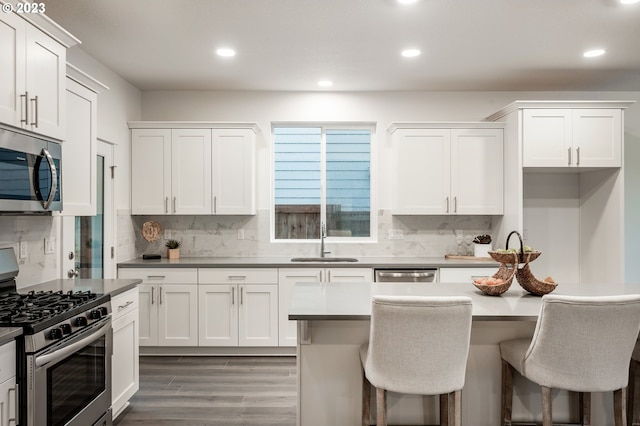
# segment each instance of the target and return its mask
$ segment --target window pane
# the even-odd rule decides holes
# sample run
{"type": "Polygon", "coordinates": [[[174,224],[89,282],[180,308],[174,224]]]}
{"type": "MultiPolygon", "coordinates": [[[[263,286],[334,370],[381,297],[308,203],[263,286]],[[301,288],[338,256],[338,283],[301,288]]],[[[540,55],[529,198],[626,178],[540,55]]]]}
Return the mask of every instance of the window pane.
{"type": "Polygon", "coordinates": [[[327,235],[341,237],[370,237],[370,130],[326,130],[326,193],[327,235]]]}
{"type": "Polygon", "coordinates": [[[274,161],[275,239],[318,239],[320,235],[321,177],[321,149],[322,135],[321,128],[274,128],[274,161]]]}

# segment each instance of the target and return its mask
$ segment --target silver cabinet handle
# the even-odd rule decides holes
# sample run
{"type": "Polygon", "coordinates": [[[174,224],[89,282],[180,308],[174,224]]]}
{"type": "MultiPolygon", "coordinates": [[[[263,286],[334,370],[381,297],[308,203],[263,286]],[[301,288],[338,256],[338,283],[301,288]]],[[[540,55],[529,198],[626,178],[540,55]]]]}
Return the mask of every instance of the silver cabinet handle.
{"type": "Polygon", "coordinates": [[[20,120],[20,122],[26,124],[24,125],[28,125],[28,115],[29,105],[28,90],[24,95],[20,95],[20,97],[25,99],[24,106],[25,111],[24,116],[25,118],[20,120]]]}
{"type": "Polygon", "coordinates": [[[119,304],[118,309],[121,310],[126,308],[135,302],[132,301],[127,301],[124,305],[120,305],[119,304]]]}
{"type": "Polygon", "coordinates": [[[162,287],[159,287],[159,304],[162,304],[162,287]]]}
{"type": "Polygon", "coordinates": [[[35,104],[34,112],[35,120],[36,121],[32,121],[30,124],[35,126],[37,129],[38,125],[38,108],[39,110],[38,103],[38,96],[36,96],[30,100],[31,102],[35,104]]]}
{"type": "Polygon", "coordinates": [[[148,275],[147,278],[150,279],[163,279],[167,276],[163,275],[148,275]]]}
{"type": "Polygon", "coordinates": [[[243,288],[241,285],[240,290],[240,305],[244,304],[243,303],[243,288]]]}
{"type": "Polygon", "coordinates": [[[165,197],[165,213],[168,213],[169,212],[168,207],[168,197],[165,197]]]}
{"type": "Polygon", "coordinates": [[[568,164],[570,167],[572,160],[571,155],[572,157],[571,148],[568,148],[568,164]]]}
{"type": "Polygon", "coordinates": [[[236,304],[235,303],[235,287],[231,287],[232,293],[232,305],[236,304]]]}
{"type": "Polygon", "coordinates": [[[318,281],[323,282],[323,274],[321,269],[320,274],[320,280],[318,281]]]}
{"type": "Polygon", "coordinates": [[[454,196],[454,213],[457,213],[457,196],[454,196]]]}
{"type": "Polygon", "coordinates": [[[151,305],[155,304],[154,303],[154,293],[155,287],[152,287],[151,290],[151,305]]]}
{"type": "Polygon", "coordinates": [[[176,196],[174,196],[173,199],[173,213],[176,213],[176,196]]]}
{"type": "Polygon", "coordinates": [[[217,196],[214,196],[214,207],[213,212],[216,213],[217,211],[217,196]]]}
{"type": "Polygon", "coordinates": [[[327,282],[331,282],[331,272],[329,269],[327,272],[327,282]]]}
{"type": "Polygon", "coordinates": [[[7,390],[10,392],[15,392],[14,406],[15,412],[15,417],[11,418],[8,418],[8,422],[13,422],[17,425],[19,422],[19,384],[16,383],[14,387],[14,388],[7,390]]]}
{"type": "Polygon", "coordinates": [[[449,197],[446,197],[446,213],[449,213],[449,197]]]}
{"type": "Polygon", "coordinates": [[[580,164],[580,147],[577,147],[576,150],[577,157],[576,161],[576,165],[579,166],[580,164]]]}
{"type": "Polygon", "coordinates": [[[227,277],[231,280],[242,280],[246,279],[246,275],[230,275],[227,277]]]}

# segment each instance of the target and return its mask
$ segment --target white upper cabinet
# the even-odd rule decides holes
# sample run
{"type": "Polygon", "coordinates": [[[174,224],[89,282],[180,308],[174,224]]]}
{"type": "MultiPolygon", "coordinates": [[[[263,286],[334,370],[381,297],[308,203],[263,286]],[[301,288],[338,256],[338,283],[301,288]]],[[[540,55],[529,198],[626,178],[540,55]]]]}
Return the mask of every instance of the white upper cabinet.
{"type": "Polygon", "coordinates": [[[132,214],[228,215],[233,214],[255,214],[255,135],[257,126],[245,125],[246,127],[228,126],[213,127],[216,123],[131,122],[132,132],[132,214]],[[187,128],[187,124],[192,124],[194,128],[187,128]]]}
{"type": "Polygon", "coordinates": [[[477,128],[469,124],[465,127],[447,128],[445,124],[421,123],[391,126],[394,157],[393,164],[393,172],[394,214],[420,215],[483,214],[499,215],[503,213],[503,129],[478,123],[477,128]]]}
{"type": "Polygon", "coordinates": [[[622,160],[622,147],[623,133],[622,110],[618,108],[540,108],[540,109],[523,109],[523,167],[620,167],[622,160]]]}
{"type": "Polygon", "coordinates": [[[64,167],[62,182],[63,186],[64,202],[62,214],[74,216],[91,216],[96,215],[97,209],[97,162],[96,158],[97,140],[97,93],[69,78],[66,82],[66,100],[67,116],[74,118],[69,120],[66,127],[66,139],[62,145],[63,157],[73,160],[73,167],[64,167]]]}
{"type": "Polygon", "coordinates": [[[64,118],[65,90],[66,46],[62,44],[14,13],[0,15],[0,74],[2,78],[0,82],[0,122],[61,140],[65,138],[64,118]]]}
{"type": "Polygon", "coordinates": [[[213,214],[234,214],[251,215],[255,214],[255,132],[250,129],[212,129],[213,150],[212,160],[213,214]]]}

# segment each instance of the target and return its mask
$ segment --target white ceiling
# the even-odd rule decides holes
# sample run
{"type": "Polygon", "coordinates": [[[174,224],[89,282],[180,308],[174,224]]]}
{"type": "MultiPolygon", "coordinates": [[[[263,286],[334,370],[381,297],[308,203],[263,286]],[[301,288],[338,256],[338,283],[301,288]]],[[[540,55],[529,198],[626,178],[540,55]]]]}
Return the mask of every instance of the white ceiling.
{"type": "Polygon", "coordinates": [[[546,90],[640,90],[640,4],[622,5],[616,0],[422,0],[412,5],[399,5],[393,0],[45,0],[46,14],[82,41],[82,49],[142,90],[290,90],[294,91],[483,90],[546,90]],[[221,58],[214,55],[215,48],[229,45],[238,51],[234,58],[221,58]],[[596,47],[607,49],[605,56],[589,59],[582,58],[583,51],[596,47]],[[423,54],[410,60],[400,56],[400,51],[408,47],[418,47],[423,54]],[[319,79],[332,79],[335,85],[326,90],[315,85],[319,79]]]}

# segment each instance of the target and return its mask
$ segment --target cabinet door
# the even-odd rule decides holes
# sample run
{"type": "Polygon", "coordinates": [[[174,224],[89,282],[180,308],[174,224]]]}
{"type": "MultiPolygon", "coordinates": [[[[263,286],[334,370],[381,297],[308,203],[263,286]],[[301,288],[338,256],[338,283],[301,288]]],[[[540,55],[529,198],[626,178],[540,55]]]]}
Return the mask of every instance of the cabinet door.
{"type": "Polygon", "coordinates": [[[211,199],[211,129],[174,129],[171,131],[172,137],[171,166],[171,189],[172,194],[170,210],[172,214],[212,214],[211,199]]]}
{"type": "Polygon", "coordinates": [[[14,377],[1,383],[0,384],[0,426],[4,426],[15,425],[16,409],[16,404],[15,400],[16,396],[16,381],[14,377]]]}
{"type": "Polygon", "coordinates": [[[255,284],[251,285],[240,285],[238,322],[239,334],[239,346],[278,346],[278,285],[272,285],[255,284]]]}
{"type": "Polygon", "coordinates": [[[141,284],[138,286],[139,292],[139,342],[140,346],[158,346],[158,285],[141,284]]]}
{"type": "Polygon", "coordinates": [[[138,330],[139,328],[138,309],[134,309],[113,322],[113,337],[112,376],[112,414],[113,418],[117,417],[126,406],[129,400],[139,390],[139,337],[138,330]]]}
{"type": "Polygon", "coordinates": [[[574,164],[572,149],[572,111],[568,109],[523,109],[523,167],[567,167],[574,164]]]}
{"type": "Polygon", "coordinates": [[[198,346],[198,285],[164,284],[159,286],[158,301],[158,346],[198,346]]]}
{"type": "Polygon", "coordinates": [[[26,84],[29,100],[29,130],[56,138],[61,140],[65,139],[64,118],[65,104],[66,48],[35,27],[27,24],[26,29],[26,84]]]}
{"type": "Polygon", "coordinates": [[[296,346],[297,342],[297,321],[289,320],[288,316],[295,284],[299,282],[321,282],[323,270],[311,268],[281,268],[279,271],[278,292],[279,306],[279,346],[296,346]]]}
{"type": "Polygon", "coordinates": [[[327,282],[374,282],[373,274],[373,270],[369,268],[331,268],[326,270],[327,282]]]}
{"type": "Polygon", "coordinates": [[[131,145],[132,152],[131,183],[131,198],[132,214],[155,214],[160,215],[169,214],[169,200],[171,196],[171,129],[133,129],[131,145]]]}
{"type": "Polygon", "coordinates": [[[622,111],[618,109],[574,109],[573,114],[573,148],[575,157],[574,162],[576,166],[585,167],[622,167],[622,141],[623,137],[622,118],[622,111]]]}
{"type": "Polygon", "coordinates": [[[254,132],[249,129],[213,129],[212,133],[213,141],[213,180],[214,214],[236,214],[251,215],[255,214],[255,139],[254,132]]]}
{"type": "Polygon", "coordinates": [[[25,21],[17,15],[12,13],[2,13],[0,17],[0,77],[0,122],[19,127],[21,126],[20,120],[24,118],[26,98],[20,96],[25,93],[25,21]]]}
{"type": "Polygon", "coordinates": [[[199,285],[198,291],[199,317],[199,337],[198,342],[199,346],[238,346],[238,289],[236,284],[208,284],[206,285],[199,285]]]}
{"type": "Polygon", "coordinates": [[[504,190],[503,177],[504,170],[503,157],[503,129],[452,129],[451,134],[451,192],[452,202],[450,212],[454,214],[476,214],[499,215],[503,214],[503,194],[504,190]]]}
{"type": "Polygon", "coordinates": [[[64,158],[72,159],[72,167],[65,167],[62,181],[64,197],[63,215],[80,216],[96,216],[97,206],[96,202],[97,180],[97,162],[96,157],[97,135],[96,125],[97,119],[97,94],[71,79],[66,79],[66,100],[67,116],[72,117],[66,124],[66,137],[62,146],[64,158]]]}
{"type": "Polygon", "coordinates": [[[394,214],[447,214],[451,211],[450,186],[450,129],[398,129],[394,134],[393,140],[394,164],[393,176],[394,202],[394,214]]]}

